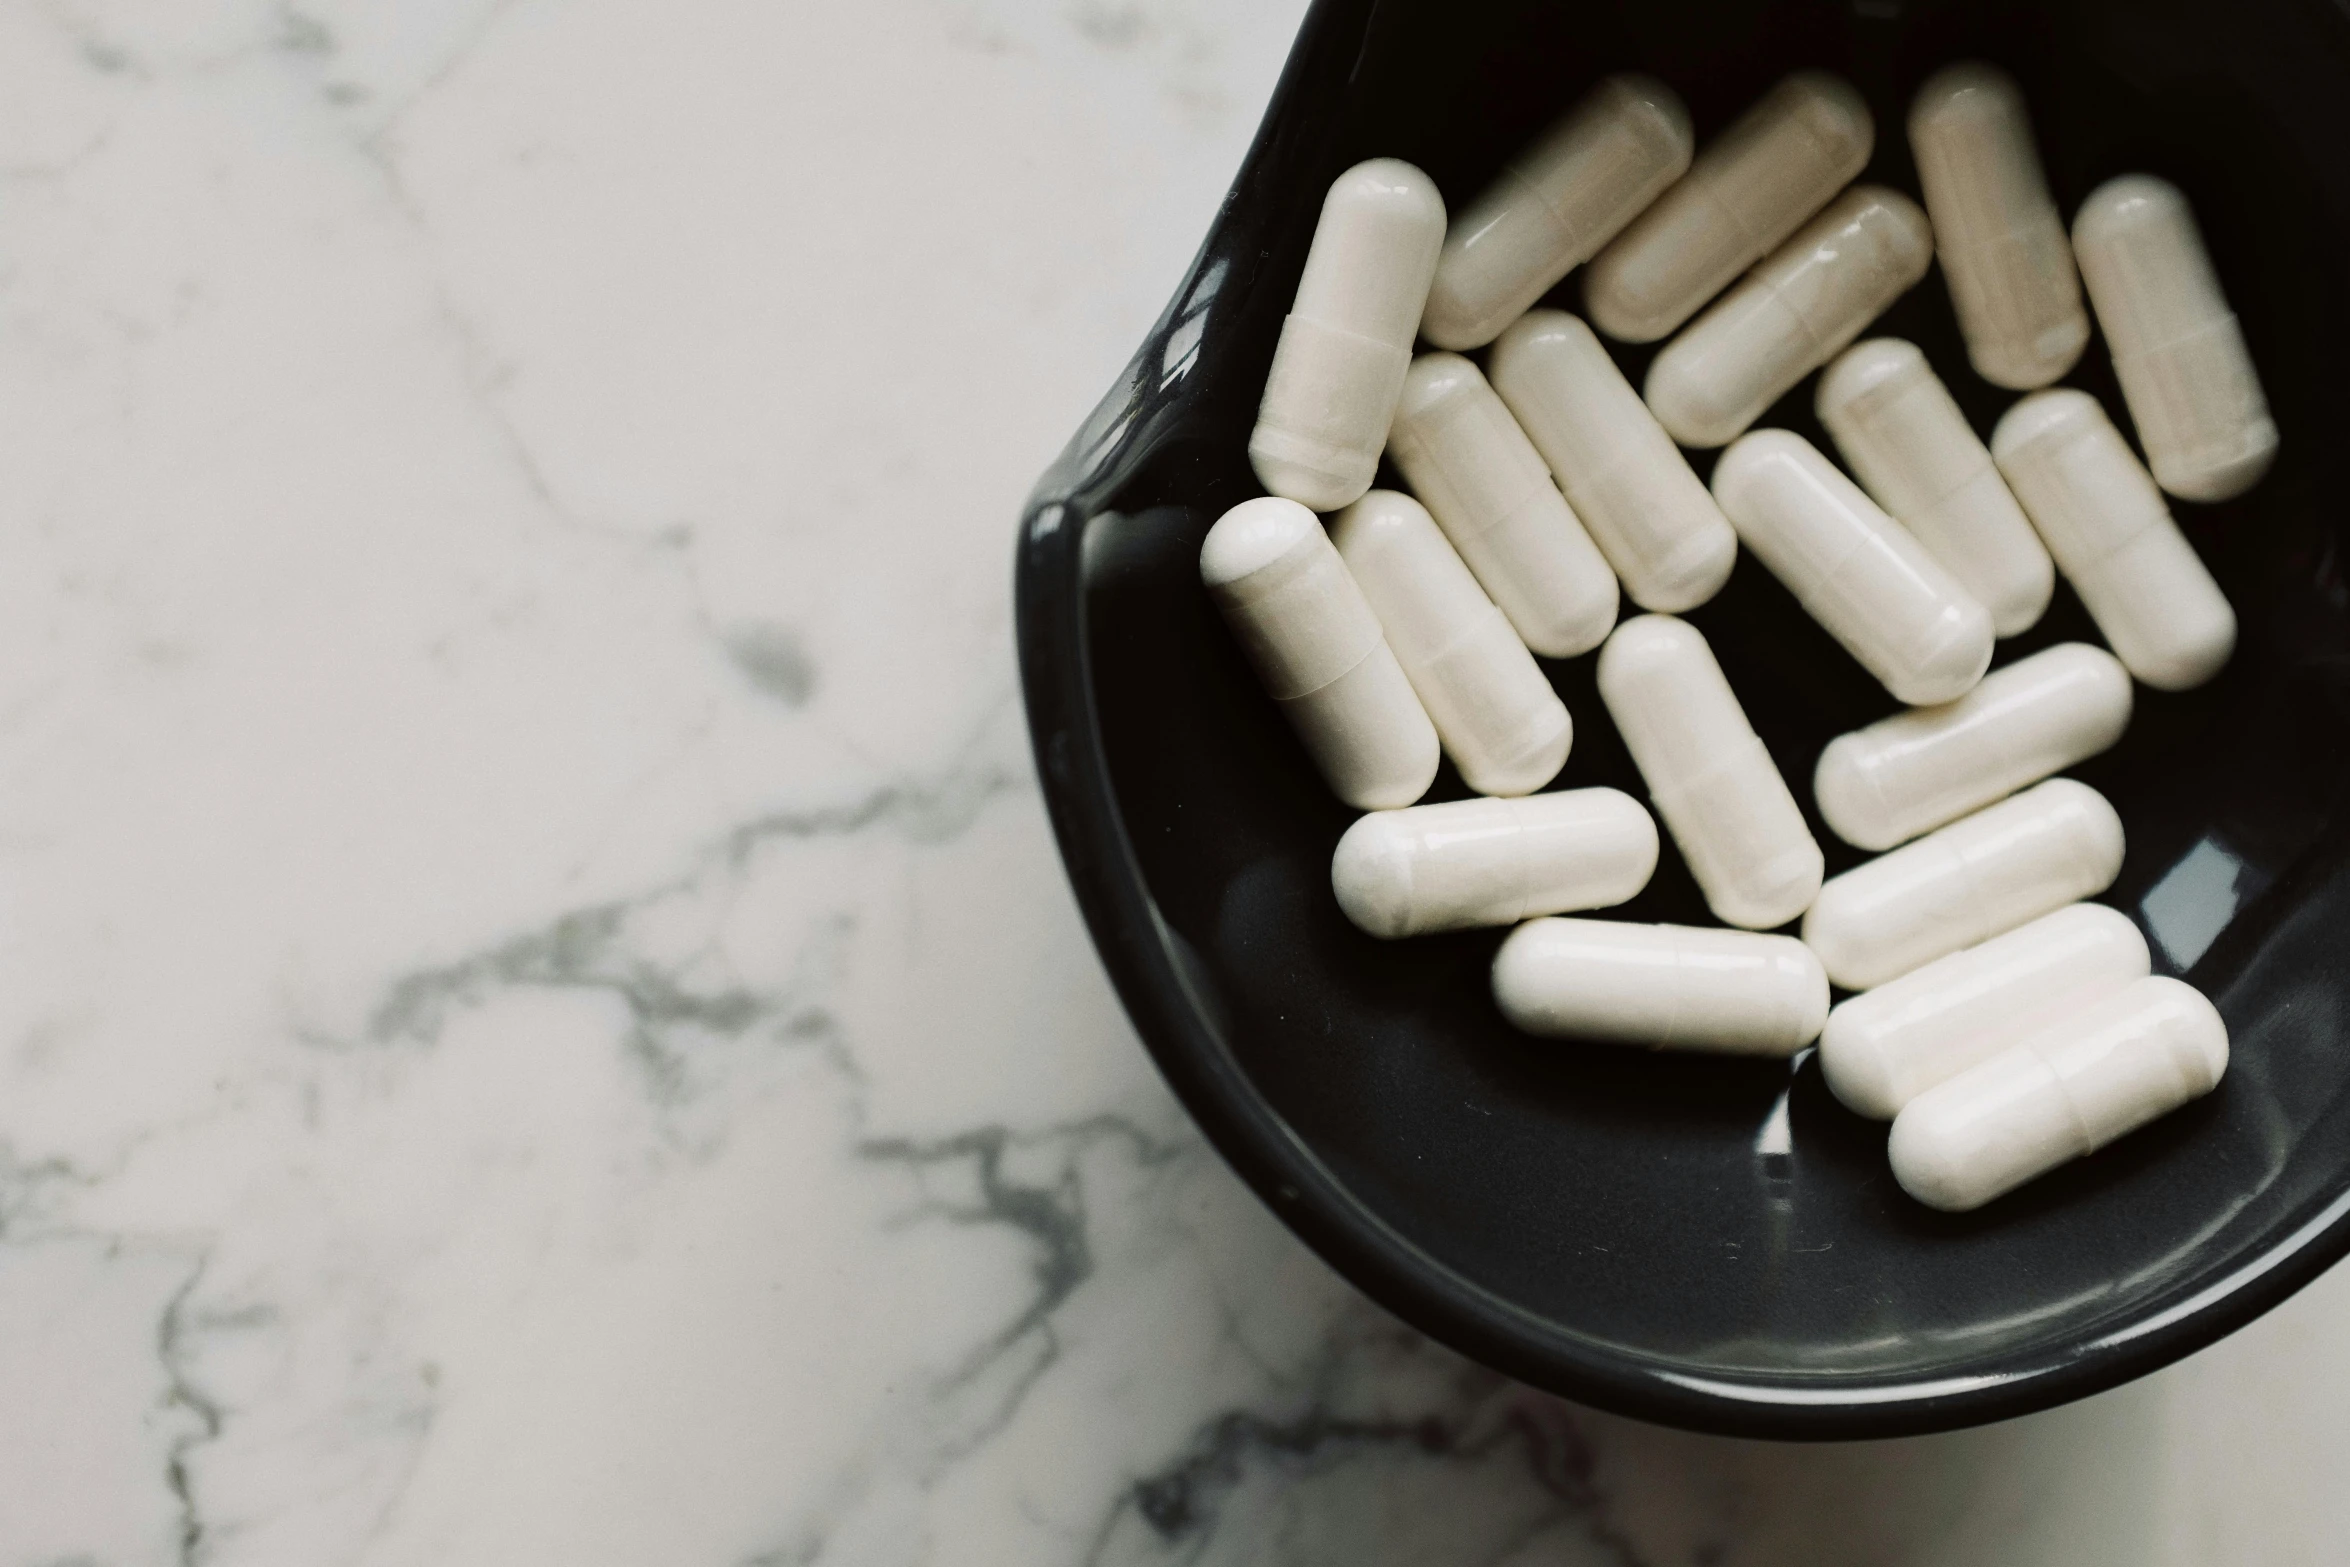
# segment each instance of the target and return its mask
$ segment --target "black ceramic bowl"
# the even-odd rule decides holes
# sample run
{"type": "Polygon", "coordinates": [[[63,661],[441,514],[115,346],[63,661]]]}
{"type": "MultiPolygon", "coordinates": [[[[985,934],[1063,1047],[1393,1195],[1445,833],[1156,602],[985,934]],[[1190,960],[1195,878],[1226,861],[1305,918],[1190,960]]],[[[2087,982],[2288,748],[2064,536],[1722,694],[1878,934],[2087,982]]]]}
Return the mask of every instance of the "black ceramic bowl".
{"type": "MultiPolygon", "coordinates": [[[[1896,1434],[2007,1417],[2111,1386],[2206,1344],[2283,1299],[2350,1248],[2350,824],[2342,807],[2350,725],[2350,592],[2342,568],[2343,365],[2350,363],[2339,263],[2350,202],[2350,16],[2319,0],[2086,0],[2043,6],[1928,0],[1402,4],[1327,0],[1311,13],[1247,162],[1176,301],[1031,501],[1017,548],[1018,623],[1025,694],[1043,785],[1072,881],[1113,979],[1161,1069],[1223,1154],[1298,1233],[1372,1297],[1450,1345],[1530,1382],[1624,1413],[1697,1428],[1800,1438],[1896,1434]],[[1223,509],[1258,492],[1243,447],[1327,182],[1356,159],[1393,154],[1426,167],[1455,204],[1597,76],[1628,67],[1656,73],[1687,99],[1702,141],[1789,68],[1828,66],[1860,85],[1878,118],[1871,179],[1916,191],[1902,125],[1913,88],[1938,65],[1972,55],[2004,63],[2027,88],[2050,180],[2066,214],[2106,176],[2148,169],[2192,197],[2270,394],[2284,447],[2266,482],[2232,504],[2176,510],[2241,614],[2242,644],[2221,679],[2183,696],[2144,691],[2126,740],[2077,772],[2118,805],[2129,855],[2107,899],[2146,927],[2159,962],[2216,998],[2232,1031],[2233,1065],[2218,1093],[1971,1216],[1940,1216],[1904,1198],[1887,1170],[1884,1129],[1843,1112],[1811,1063],[1742,1063],[1529,1040],[1501,1021],[1486,987],[1497,931],[1383,944],[1353,930],[1328,891],[1329,855],[1352,815],[1321,786],[1197,584],[1198,543],[1223,509]]],[[[1799,796],[1828,737],[1890,711],[1891,700],[1748,558],[1720,597],[1694,614],[1799,796]]],[[[1985,434],[2011,397],[1968,373],[1938,272],[1872,329],[1920,342],[1985,434]]],[[[1548,666],[1578,723],[1561,786],[1642,787],[1596,698],[1589,657],[1548,666]]],[[[1709,922],[1670,846],[1653,883],[1622,918],[1709,922]]],[[[2000,660],[2095,632],[2063,588],[2052,611],[2000,660]]],[[[2128,426],[2101,341],[2071,377],[2128,426]]],[[[1808,380],[1764,417],[1819,442],[1808,380]]],[[[1833,874],[1859,859],[1814,821],[1833,874]]],[[[1619,352],[1637,385],[1647,351],[1619,352]]],[[[1463,793],[1448,769],[1431,799],[1463,793]]]]}

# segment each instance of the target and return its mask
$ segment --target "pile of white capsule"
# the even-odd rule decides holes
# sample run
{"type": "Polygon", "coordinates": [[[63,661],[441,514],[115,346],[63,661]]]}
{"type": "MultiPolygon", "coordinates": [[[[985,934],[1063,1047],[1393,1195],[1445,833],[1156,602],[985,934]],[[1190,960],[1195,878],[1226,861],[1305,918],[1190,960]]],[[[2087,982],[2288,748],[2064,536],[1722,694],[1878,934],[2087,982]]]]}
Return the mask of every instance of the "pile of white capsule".
{"type": "Polygon", "coordinates": [[[1233,507],[1204,539],[1202,579],[1327,782],[1364,815],[1338,843],[1331,882],[1348,918],[1381,939],[1514,923],[1491,972],[1500,1011],[1529,1034],[1783,1058],[1816,1043],[1826,1083],[1853,1112],[1891,1122],[1891,1167],[1912,1197],[1946,1211],[1979,1205],[2212,1089],[2228,1061],[2224,1022],[2193,987],[2155,975],[2137,926],[2093,899],[2119,874],[2124,833],[2107,800],[2059,772],[2114,745],[2131,717],[2133,680],[2175,691],[2211,680],[2233,652],[2235,615],[2163,499],[2225,500],[2259,480],[2279,444],[2260,383],[2184,195],[2159,177],[2131,173],[2091,192],[2067,232],[2046,184],[2019,84],[1992,65],[1959,63],[1924,82],[1907,121],[1925,203],[1854,179],[1871,159],[1875,127],[1858,91],[1822,71],[1787,76],[1700,153],[1677,95],[1640,74],[1600,82],[1453,217],[1420,169],[1386,157],[1348,168],[1329,189],[1248,448],[1267,495],[1233,507]],[[1829,743],[1812,780],[1821,819],[1873,859],[1823,884],[1822,850],[1701,632],[1679,617],[1722,588],[1742,543],[1906,710],[1829,743]],[[1573,720],[1534,659],[1597,651],[1596,689],[1720,929],[1561,918],[1635,897],[1657,865],[1659,833],[1640,801],[1606,787],[1543,793],[1569,754],[1573,720]],[[1974,374],[2022,396],[1984,444],[1916,345],[1855,338],[1939,258],[1974,374]],[[1989,672],[1995,642],[2038,621],[2062,572],[2111,649],[2063,643],[1989,672]],[[2052,387],[2090,340],[2084,281],[2147,465],[2090,395],[2052,387]],[[1817,413],[1858,483],[1795,432],[1748,426],[1815,369],[1817,413]],[[1635,392],[1595,333],[1664,345],[1635,392]],[[1417,807],[1445,753],[1479,798],[1417,807]],[[1578,265],[1586,316],[1532,307],[1578,265]],[[1708,488],[1681,449],[1723,447],[1708,488]],[[1413,493],[1370,489],[1384,451],[1413,493]],[[1620,592],[1646,613],[1618,622],[1620,592]]]}

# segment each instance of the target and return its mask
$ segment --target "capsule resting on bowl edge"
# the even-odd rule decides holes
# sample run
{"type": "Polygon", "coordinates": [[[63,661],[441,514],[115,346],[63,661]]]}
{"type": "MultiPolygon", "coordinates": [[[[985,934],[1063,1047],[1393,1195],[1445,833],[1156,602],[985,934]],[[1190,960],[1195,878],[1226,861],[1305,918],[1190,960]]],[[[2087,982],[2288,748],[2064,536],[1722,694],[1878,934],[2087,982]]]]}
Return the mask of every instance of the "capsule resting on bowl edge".
{"type": "Polygon", "coordinates": [[[2120,818],[2103,796],[2075,780],[2058,778],[1992,805],[1827,881],[1805,918],[1801,933],[1837,984],[1859,991],[1882,985],[1951,952],[1982,942],[2058,908],[2105,891],[2119,873],[2125,846],[2120,818]]]}
{"type": "Polygon", "coordinates": [[[1975,371],[1989,382],[2013,390],[2032,390],[2058,380],[2078,360],[2090,333],[2066,228],[2046,184],[2022,89],[2008,73],[1979,60],[1946,66],[1920,86],[1908,119],[1909,138],[1952,302],[1975,371]]]}
{"type": "Polygon", "coordinates": [[[1476,365],[1455,353],[1431,353],[1412,362],[1395,415],[1387,449],[1405,479],[1531,651],[1549,657],[1571,657],[1596,647],[1614,625],[1620,602],[1616,576],[1547,470],[1543,458],[1476,365]]]}
{"type": "Polygon", "coordinates": [[[1496,1003],[1512,1025],[1529,1034],[1663,1049],[1772,1057],[1789,1057],[1816,1038],[1828,1012],[1828,984],[1815,957],[1795,939],[1744,931],[1578,919],[1547,918],[1529,921],[1504,940],[1494,958],[1491,982],[1496,1003]]]}
{"type": "Polygon", "coordinates": [[[1598,251],[1688,168],[1695,140],[1685,106],[1669,87],[1651,77],[1631,72],[1605,78],[1514,159],[1453,219],[1444,241],[1420,330],[1431,344],[1456,351],[1488,343],[1572,269],[1598,251]]]}
{"type": "Polygon", "coordinates": [[[2225,1023],[2208,999],[2181,980],[2151,975],[2094,1000],[2007,1050],[1931,1088],[1909,1103],[1895,1120],[1888,1148],[1895,1179],[1914,1199],[1943,1211],[1969,1211],[2073,1159],[2087,1154],[2214,1089],[2225,1073],[2230,1049],[2225,1023]]]}
{"type": "Polygon", "coordinates": [[[2032,523],[2116,655],[2138,680],[2161,690],[2186,690],[2213,679],[2233,653],[2237,620],[2224,594],[2171,516],[2159,490],[2092,395],[2059,387],[2023,398],[2002,417],[1991,442],[1994,458],[2032,523]]]}
{"type": "Polygon", "coordinates": [[[1979,944],[1943,956],[1878,987],[1848,998],[1831,1009],[1818,1045],[1824,1080],[1841,1103],[1860,1115],[1889,1122],[1913,1099],[1939,1083],[2007,1049],[2056,1018],[2150,973],[2150,953],[2144,936],[2126,915],[2096,903],[2074,903],[1979,944]]]}
{"type": "Polygon", "coordinates": [[[1950,702],[1972,687],[1988,667],[1995,639],[1989,613],[1910,535],[1804,438],[1789,431],[1768,428],[1741,437],[1716,464],[1712,492],[1742,541],[1801,603],[1804,609],[1896,697],[1907,704],[1950,702]]]}
{"type": "Polygon", "coordinates": [[[1837,355],[1894,301],[1922,278],[1932,259],[1932,235],[1925,213],[1906,197],[1883,187],[1862,184],[1846,191],[1688,325],[1652,362],[1644,386],[1644,398],[1664,428],[1686,447],[1717,447],[1732,441],[1807,374],[1837,355]]]}
{"type": "Polygon", "coordinates": [[[1814,773],[1814,798],[1827,825],[1846,842],[1870,850],[1886,850],[2106,750],[2122,736],[2133,709],[2133,688],[2127,671],[2109,652],[2087,644],[2067,642],[1994,670],[1954,703],[1907,710],[1835,738],[1824,748],[1814,773]]]}
{"type": "Polygon", "coordinates": [[[1820,379],[1814,410],[1864,489],[1990,612],[1997,636],[2012,636],[2039,620],[2052,596],[2056,573],[2047,551],[1961,409],[1914,343],[1882,337],[1855,344],[1834,360],[1820,379]]]}
{"type": "Polygon", "coordinates": [[[2247,492],[2269,470],[2280,440],[2238,319],[2230,309],[2188,201],[2175,186],[2148,174],[2121,176],[2093,190],[2074,219],[2074,247],[2130,413],[2158,484],[2183,499],[2211,503],[2247,492]]]}
{"type": "Polygon", "coordinates": [[[1432,783],[1441,757],[1437,733],[1385,639],[1376,616],[1316,517],[1301,504],[1277,497],[1260,497],[1228,510],[1209,531],[1201,547],[1201,578],[1271,696],[1340,800],[1361,809],[1401,807],[1419,798],[1432,783]]]}
{"type": "Polygon", "coordinates": [[[1493,386],[1519,423],[1632,599],[1644,609],[1675,613],[1696,607],[1717,593],[1734,567],[1738,540],[1711,495],[1587,325],[1565,311],[1533,310],[1518,319],[1497,341],[1490,356],[1493,386]]]}
{"type": "Polygon", "coordinates": [[[1285,319],[1248,447],[1252,468],[1267,491],[1324,512],[1350,504],[1370,487],[1395,409],[1445,229],[1445,208],[1435,185],[1421,170],[1397,159],[1381,158],[1359,163],[1342,173],[1327,192],[1291,311],[1285,319]]]}
{"type": "Polygon", "coordinates": [[[1648,615],[1624,621],[1600,651],[1596,686],[1662,818],[1714,915],[1729,925],[1772,929],[1802,915],[1820,889],[1824,859],[1769,752],[1751,727],[1708,644],[1696,628],[1672,616],[1648,615]]]}
{"type": "Polygon", "coordinates": [[[1866,166],[1874,145],[1874,122],[1859,92],[1835,74],[1806,69],[1783,78],[1702,150],[1683,176],[1592,259],[1583,277],[1584,297],[1591,320],[1599,329],[1624,342],[1652,342],[1668,335],[1835,196],[1866,166]]]}
{"type": "Polygon", "coordinates": [[[1332,860],[1333,891],[1347,917],[1366,934],[1385,939],[1516,923],[1531,917],[1614,906],[1638,895],[1652,876],[1660,848],[1656,825],[1638,801],[1616,789],[1597,787],[1505,799],[1471,799],[1366,814],[1342,835],[1332,860]]]}
{"type": "Polygon", "coordinates": [[[1329,536],[1382,626],[1383,633],[1464,780],[1481,795],[1524,795],[1540,788],[1558,773],[1572,744],[1570,714],[1502,613],[1488,598],[1420,502],[1398,492],[1374,489],[1335,516],[1329,536]]]}

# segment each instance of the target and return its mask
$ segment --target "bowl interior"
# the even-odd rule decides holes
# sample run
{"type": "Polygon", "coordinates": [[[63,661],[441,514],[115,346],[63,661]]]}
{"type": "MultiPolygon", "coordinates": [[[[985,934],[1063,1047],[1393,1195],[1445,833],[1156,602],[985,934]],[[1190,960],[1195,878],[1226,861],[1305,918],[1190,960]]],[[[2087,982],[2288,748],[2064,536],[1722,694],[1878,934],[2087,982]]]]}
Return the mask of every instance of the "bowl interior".
{"type": "MultiPolygon", "coordinates": [[[[2337,467],[2346,335],[2338,268],[2350,175],[2350,22],[2324,4],[1669,3],[1324,7],[1311,19],[1257,147],[1190,280],[1122,386],[1041,489],[1021,545],[1022,653],[1046,786],[1081,901],[1145,1039],[1212,1137],[1287,1219],[1375,1296],[1464,1349],[1569,1394],[1683,1424],[1797,1435],[1861,1434],[1987,1419],[2093,1390],[2184,1352],[2279,1299],[2343,1250],[2342,1198],[2350,1171],[2350,877],[2341,796],[2350,749],[2350,596],[2341,571],[2337,467]],[[1319,782],[1197,586],[1198,543],[1223,508],[1256,492],[1243,444],[1324,185],[1339,167],[1381,153],[1420,162],[1458,205],[1532,132],[1609,70],[1649,70],[1685,96],[1703,141],[1788,69],[1822,65],[1858,84],[1878,121],[1869,179],[1917,191],[1903,124],[1913,88],[1937,66],[1971,55],[2002,63],[2026,86],[2050,183],[2066,216],[2105,177],[2150,169],[2187,190],[2256,357],[2284,442],[2271,476],[2238,502],[2173,508],[2240,612],[2241,647],[2217,682],[2181,696],[2142,689],[2124,742],[2076,771],[2120,809],[2129,853],[2108,901],[2146,929],[2160,971],[2183,974],[2219,1001],[2234,1039],[2232,1071],[2217,1094],[1972,1216],[1938,1216],[1903,1197],[1889,1176],[1884,1129],[1841,1110],[1811,1060],[1757,1064],[1534,1041],[1505,1025],[1486,991],[1496,931],[1382,944],[1352,929],[1329,893],[1328,858],[1352,816],[1319,782]]],[[[1750,556],[1724,592],[1694,613],[1838,872],[1859,861],[1810,810],[1808,779],[1824,742],[1895,707],[1750,556]]],[[[1984,435],[2013,398],[1968,370],[1938,269],[1870,330],[1918,342],[1984,435]]],[[[1560,787],[1607,784],[1646,795],[1594,692],[1591,657],[1547,664],[1578,726],[1560,787]]],[[[1651,887],[1612,918],[1712,923],[1670,842],[1651,887]]],[[[2097,634],[2064,587],[2049,615],[1997,660],[2097,634]]],[[[2100,340],[2070,377],[2130,428],[2100,340]]],[[[1763,417],[1834,451],[1811,413],[1813,377],[1763,417]]],[[[1610,345],[1637,386],[1652,350],[1610,345]]],[[[1574,275],[1546,303],[1580,309],[1574,275]]],[[[1465,793],[1448,766],[1430,799],[1465,793]]]]}

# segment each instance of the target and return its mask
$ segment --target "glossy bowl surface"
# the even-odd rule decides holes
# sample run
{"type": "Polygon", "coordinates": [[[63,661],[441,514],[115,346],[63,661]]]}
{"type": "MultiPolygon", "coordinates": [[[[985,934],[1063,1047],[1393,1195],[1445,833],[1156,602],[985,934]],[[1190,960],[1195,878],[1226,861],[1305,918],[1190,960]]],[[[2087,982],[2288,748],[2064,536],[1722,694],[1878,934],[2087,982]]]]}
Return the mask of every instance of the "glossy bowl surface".
{"type": "MultiPolygon", "coordinates": [[[[2003,1418],[2111,1386],[2212,1341],[2287,1296],[2350,1248],[2350,585],[2343,576],[2344,232],[2350,213],[2350,16],[2317,0],[1769,3],[1385,4],[1330,0],[1310,15],[1258,138],[1187,280],[1123,378],[1037,489],[1017,542],[1019,648],[1036,756],[1066,864],[1100,951],[1146,1044],[1207,1135],[1280,1216],[1361,1288],[1420,1328],[1519,1378],[1619,1412],[1697,1428],[1800,1438],[1887,1435],[2003,1418]],[[2130,843],[2111,901],[2147,929],[2159,963],[2216,998],[2234,1037],[2233,1069],[2216,1095],[1970,1217],[1939,1216],[1902,1197],[1886,1168],[1884,1129],[1840,1110],[1816,1070],[1533,1042],[1504,1025],[1486,991],[1497,931],[1386,944],[1356,933],[1332,901],[1327,863],[1351,814],[1325,791],[1214,615],[1195,577],[1200,537],[1224,508],[1256,492],[1243,447],[1324,187],[1341,167],[1376,153],[1420,162],[1456,205],[1552,114],[1608,70],[1647,69],[1683,93],[1704,138],[1789,68],[1829,66],[1861,86],[1879,127],[1868,178],[1916,190],[1903,124],[1912,90],[1939,65],[1974,55],[2007,65],[2027,90],[2053,189],[2066,213],[2107,176],[2151,169],[2188,190],[2254,351],[2284,439],[2275,471],[2240,501],[2175,509],[2240,611],[2242,645],[2220,680],[2184,696],[2145,691],[2123,744],[2075,772],[2117,803],[2130,843]]],[[[1781,767],[1803,797],[1822,744],[1893,705],[1749,557],[1718,599],[1695,613],[1781,767]]],[[[1938,271],[1872,329],[1919,341],[1985,434],[2012,397],[1969,373],[1938,271]]],[[[1578,723],[1562,786],[1641,787],[1594,694],[1589,657],[1548,666],[1578,723]]],[[[1697,893],[1672,849],[1625,919],[1706,922],[1697,893]]],[[[2066,588],[2047,618],[1999,659],[2095,633],[2066,588]]],[[[2129,427],[2100,341],[2072,376],[2129,427]]],[[[1821,443],[1809,379],[1764,417],[1821,443]]],[[[1834,873],[1860,859],[1814,821],[1834,873]]],[[[1637,385],[1650,351],[1619,351],[1637,385]]],[[[1448,768],[1431,799],[1463,792],[1448,768]]],[[[1574,276],[1550,300],[1577,308],[1574,276]]]]}

